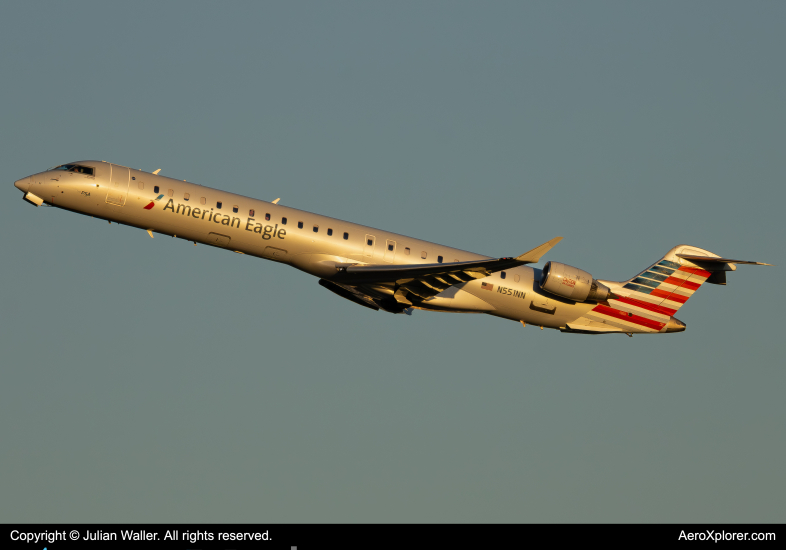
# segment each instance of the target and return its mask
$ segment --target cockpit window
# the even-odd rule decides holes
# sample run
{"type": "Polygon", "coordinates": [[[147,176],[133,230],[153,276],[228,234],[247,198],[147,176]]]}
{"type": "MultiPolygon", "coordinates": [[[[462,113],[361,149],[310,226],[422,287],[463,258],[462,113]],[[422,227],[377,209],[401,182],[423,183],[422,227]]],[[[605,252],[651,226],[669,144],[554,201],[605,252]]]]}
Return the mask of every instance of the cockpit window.
{"type": "Polygon", "coordinates": [[[93,176],[94,174],[94,168],[90,167],[72,164],[66,164],[59,166],[52,169],[53,170],[65,171],[78,173],[86,175],[93,176]]]}

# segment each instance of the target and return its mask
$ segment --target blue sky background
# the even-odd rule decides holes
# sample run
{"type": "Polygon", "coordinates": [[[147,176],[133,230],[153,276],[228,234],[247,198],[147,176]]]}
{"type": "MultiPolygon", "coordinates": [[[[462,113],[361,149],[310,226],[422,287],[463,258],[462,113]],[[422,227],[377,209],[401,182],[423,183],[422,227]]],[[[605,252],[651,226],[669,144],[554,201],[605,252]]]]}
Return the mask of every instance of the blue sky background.
{"type": "Polygon", "coordinates": [[[5,2],[0,23],[0,158],[6,181],[0,204],[0,465],[0,522],[783,522],[786,508],[784,365],[784,191],[786,6],[781,2],[712,2],[394,2],[147,2],[5,2]],[[603,279],[626,280],[679,243],[695,245],[725,256],[774,263],[778,268],[741,267],[724,287],[702,288],[678,314],[688,331],[669,336],[576,336],[482,316],[417,312],[411,317],[372,312],[326,292],[314,278],[287,267],[106,222],[24,203],[12,181],[66,161],[101,159],[200,183],[489,255],[517,255],[557,235],[566,237],[546,258],[578,266],[603,279]]]}

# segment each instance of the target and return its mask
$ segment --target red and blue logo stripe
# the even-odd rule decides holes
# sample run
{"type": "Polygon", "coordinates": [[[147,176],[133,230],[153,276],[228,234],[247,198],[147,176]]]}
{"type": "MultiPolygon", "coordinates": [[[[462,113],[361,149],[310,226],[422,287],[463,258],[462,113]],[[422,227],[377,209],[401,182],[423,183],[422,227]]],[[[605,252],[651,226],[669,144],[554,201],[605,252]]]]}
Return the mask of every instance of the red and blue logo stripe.
{"type": "Polygon", "coordinates": [[[160,201],[164,196],[164,194],[160,194],[158,197],[145,206],[144,205],[144,209],[149,210],[153,208],[156,202],[160,201]]]}

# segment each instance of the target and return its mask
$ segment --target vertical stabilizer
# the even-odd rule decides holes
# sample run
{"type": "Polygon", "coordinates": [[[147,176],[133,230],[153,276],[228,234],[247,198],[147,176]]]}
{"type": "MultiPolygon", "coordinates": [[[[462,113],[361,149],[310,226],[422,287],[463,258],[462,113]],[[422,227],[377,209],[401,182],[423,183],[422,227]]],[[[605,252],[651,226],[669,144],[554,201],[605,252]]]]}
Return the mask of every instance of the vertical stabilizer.
{"type": "MultiPolygon", "coordinates": [[[[718,259],[717,255],[705,250],[685,245],[679,245],[671,250],[659,260],[630,280],[621,282],[600,281],[611,288],[613,295],[605,302],[599,303],[578,322],[599,332],[649,333],[672,332],[680,332],[685,330],[685,324],[672,317],[680,308],[712,274],[708,269],[703,269],[697,264],[678,256],[682,253],[697,256],[718,259]]],[[[713,268],[719,271],[736,269],[736,266],[714,261],[713,268]]]]}
{"type": "Polygon", "coordinates": [[[736,266],[726,263],[694,261],[682,258],[678,255],[686,255],[716,259],[721,257],[706,250],[686,245],[678,245],[669,251],[664,257],[636,276],[625,283],[616,291],[623,302],[634,300],[643,304],[645,308],[670,316],[677,312],[680,308],[712,275],[714,271],[722,272],[736,270],[736,266]],[[708,268],[708,263],[714,267],[708,268]]]}

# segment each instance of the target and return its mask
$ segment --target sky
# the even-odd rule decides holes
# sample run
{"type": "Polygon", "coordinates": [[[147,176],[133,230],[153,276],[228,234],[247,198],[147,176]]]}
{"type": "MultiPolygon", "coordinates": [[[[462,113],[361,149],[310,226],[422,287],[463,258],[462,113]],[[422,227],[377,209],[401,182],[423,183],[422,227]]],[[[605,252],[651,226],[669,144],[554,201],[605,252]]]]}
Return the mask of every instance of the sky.
{"type": "Polygon", "coordinates": [[[786,5],[781,2],[57,2],[5,2],[0,20],[0,160],[5,179],[0,194],[0,522],[783,522],[786,518],[786,414],[783,324],[784,201],[786,5]],[[601,279],[627,280],[678,244],[692,244],[725,257],[773,263],[776,267],[740,266],[725,286],[705,285],[677,314],[688,330],[667,336],[569,335],[486,316],[425,312],[397,316],[362,308],[319,287],[317,279],[289,267],[62,211],[26,204],[12,182],[52,166],[85,159],[104,160],[257,198],[492,256],[516,256],[557,235],[565,238],[543,258],[576,266],[601,279]]]}

